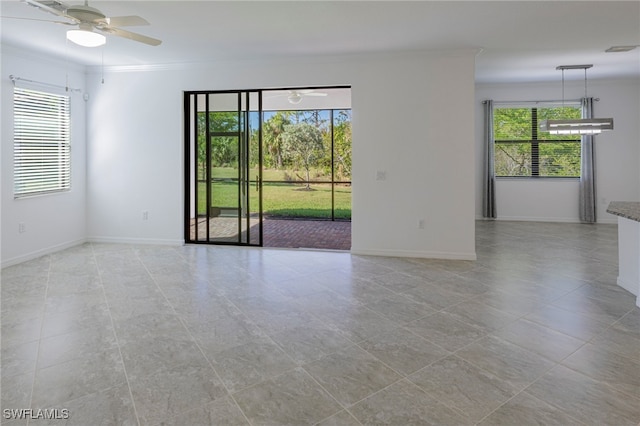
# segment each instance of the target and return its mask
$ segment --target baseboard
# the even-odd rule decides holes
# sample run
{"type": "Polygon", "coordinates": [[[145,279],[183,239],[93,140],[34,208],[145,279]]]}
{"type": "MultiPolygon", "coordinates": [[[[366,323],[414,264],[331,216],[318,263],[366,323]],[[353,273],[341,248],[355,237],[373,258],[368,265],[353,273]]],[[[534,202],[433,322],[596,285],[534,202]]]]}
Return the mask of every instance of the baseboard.
{"type": "Polygon", "coordinates": [[[598,219],[597,224],[609,224],[616,225],[618,224],[617,217],[615,217],[611,219],[599,220],[598,219]]]}
{"type": "Polygon", "coordinates": [[[640,284],[625,280],[619,276],[617,278],[617,284],[624,289],[636,296],[640,298],[639,290],[640,284]]]}
{"type": "MultiPolygon", "coordinates": [[[[483,216],[477,216],[476,219],[478,221],[489,221],[493,220],[502,221],[539,222],[566,223],[582,223],[579,219],[575,218],[566,218],[544,217],[503,216],[501,216],[495,219],[482,217],[483,216]]],[[[598,219],[597,224],[617,224],[617,218],[607,219],[598,219]]]]}
{"type": "Polygon", "coordinates": [[[142,238],[109,237],[104,237],[95,236],[86,238],[88,242],[97,243],[122,244],[129,244],[152,245],[171,245],[175,246],[180,245],[184,245],[184,240],[178,239],[164,239],[142,238]]]}
{"type": "Polygon", "coordinates": [[[462,260],[476,260],[477,258],[475,252],[471,253],[449,252],[423,251],[397,250],[384,250],[358,249],[352,247],[351,254],[358,255],[380,256],[389,257],[423,258],[428,259],[462,260]]]}
{"type": "Polygon", "coordinates": [[[495,220],[504,221],[513,221],[536,222],[543,222],[566,223],[581,223],[578,218],[546,217],[534,217],[512,216],[500,216],[495,220]]]}
{"type": "Polygon", "coordinates": [[[79,239],[41,249],[22,255],[13,258],[7,259],[3,259],[1,263],[1,268],[3,268],[15,265],[32,260],[36,259],[43,256],[50,254],[73,247],[86,243],[88,241],[85,239],[79,239]]]}
{"type": "Polygon", "coordinates": [[[135,238],[92,237],[76,240],[52,246],[12,258],[8,259],[3,259],[0,267],[4,268],[39,258],[40,257],[80,245],[88,242],[101,243],[126,244],[153,245],[164,245],[179,246],[184,245],[184,240],[145,239],[135,238]]]}

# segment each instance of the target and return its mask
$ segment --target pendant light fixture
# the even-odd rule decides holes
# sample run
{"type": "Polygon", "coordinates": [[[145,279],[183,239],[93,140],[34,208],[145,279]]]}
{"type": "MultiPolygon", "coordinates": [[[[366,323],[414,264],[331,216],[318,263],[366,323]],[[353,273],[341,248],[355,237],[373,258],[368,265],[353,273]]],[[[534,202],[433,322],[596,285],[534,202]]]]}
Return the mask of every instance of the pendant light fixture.
{"type": "MultiPolygon", "coordinates": [[[[613,118],[584,118],[582,119],[572,119],[550,120],[545,120],[540,123],[540,130],[552,134],[577,134],[592,135],[601,133],[602,131],[613,130],[613,118]]],[[[585,99],[587,96],[587,70],[593,66],[592,64],[586,65],[562,65],[555,68],[562,71],[562,103],[564,109],[564,70],[584,69],[584,73],[585,99]]]]}

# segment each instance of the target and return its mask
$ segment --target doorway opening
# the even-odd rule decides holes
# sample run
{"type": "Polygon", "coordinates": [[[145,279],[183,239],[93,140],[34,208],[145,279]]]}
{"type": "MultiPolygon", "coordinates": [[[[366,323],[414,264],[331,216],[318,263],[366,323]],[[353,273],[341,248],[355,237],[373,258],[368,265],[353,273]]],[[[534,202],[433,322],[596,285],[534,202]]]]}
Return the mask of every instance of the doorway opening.
{"type": "Polygon", "coordinates": [[[349,250],[351,243],[351,117],[350,87],[324,87],[299,89],[189,92],[185,93],[185,195],[185,241],[189,243],[223,244],[349,250]]]}

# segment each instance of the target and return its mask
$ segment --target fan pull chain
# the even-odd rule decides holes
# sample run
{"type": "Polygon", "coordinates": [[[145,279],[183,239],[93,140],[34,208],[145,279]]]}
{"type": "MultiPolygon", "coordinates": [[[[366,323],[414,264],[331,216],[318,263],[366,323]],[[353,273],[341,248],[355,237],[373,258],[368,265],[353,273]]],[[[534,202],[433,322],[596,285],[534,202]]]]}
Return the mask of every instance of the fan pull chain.
{"type": "Polygon", "coordinates": [[[68,92],[69,90],[69,42],[67,38],[65,41],[65,51],[66,49],[65,56],[65,85],[65,91],[68,92]]]}
{"type": "Polygon", "coordinates": [[[101,55],[101,83],[104,84],[104,49],[104,45],[102,46],[101,55]]]}

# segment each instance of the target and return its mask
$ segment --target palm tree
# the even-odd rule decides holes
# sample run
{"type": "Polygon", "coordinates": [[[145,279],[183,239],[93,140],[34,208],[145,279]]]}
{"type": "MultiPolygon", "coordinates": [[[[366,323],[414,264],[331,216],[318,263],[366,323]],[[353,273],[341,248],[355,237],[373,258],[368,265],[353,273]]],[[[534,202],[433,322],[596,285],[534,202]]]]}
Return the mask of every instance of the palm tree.
{"type": "Polygon", "coordinates": [[[264,128],[263,141],[265,150],[267,151],[271,159],[272,167],[279,169],[283,167],[282,137],[285,131],[285,126],[291,124],[290,117],[293,113],[289,111],[278,111],[264,123],[264,128]]]}

